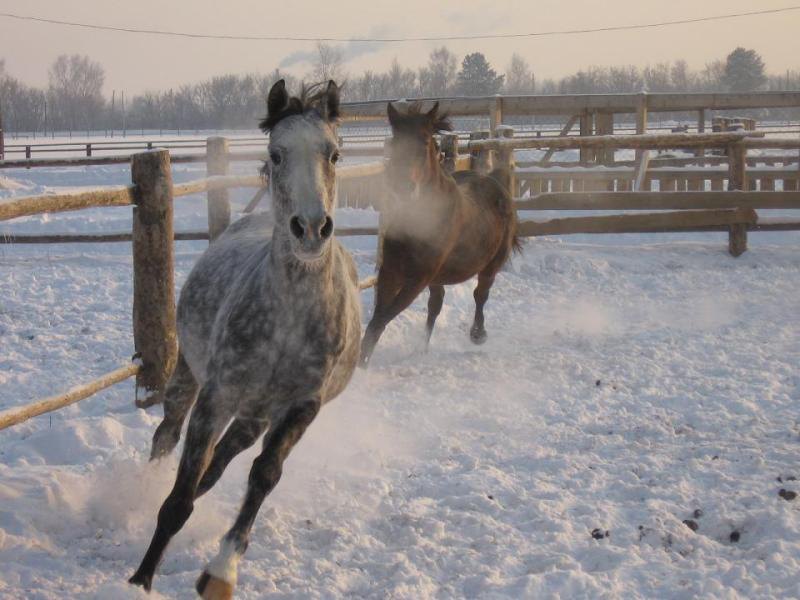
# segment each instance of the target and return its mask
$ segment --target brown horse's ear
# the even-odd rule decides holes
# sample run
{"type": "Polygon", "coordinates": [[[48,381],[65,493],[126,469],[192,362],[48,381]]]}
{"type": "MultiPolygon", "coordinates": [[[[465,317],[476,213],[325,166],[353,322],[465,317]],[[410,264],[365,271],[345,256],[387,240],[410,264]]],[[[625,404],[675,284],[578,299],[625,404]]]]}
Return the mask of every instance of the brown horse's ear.
{"type": "Polygon", "coordinates": [[[289,98],[284,79],[279,79],[271,88],[268,94],[267,101],[267,115],[260,123],[260,128],[266,133],[278,122],[280,113],[289,105],[289,98]]]}
{"type": "Polygon", "coordinates": [[[439,109],[439,101],[436,101],[430,111],[428,111],[427,115],[432,132],[445,131],[452,131],[453,127],[446,112],[440,115],[438,111],[439,109]]]}
{"type": "Polygon", "coordinates": [[[395,108],[391,102],[389,102],[387,108],[387,113],[389,122],[392,128],[396,127],[398,123],[400,118],[400,114],[395,108]]]}
{"type": "Polygon", "coordinates": [[[340,95],[339,88],[333,80],[329,80],[325,94],[322,100],[322,113],[323,118],[330,122],[337,122],[340,116],[340,95]]]}

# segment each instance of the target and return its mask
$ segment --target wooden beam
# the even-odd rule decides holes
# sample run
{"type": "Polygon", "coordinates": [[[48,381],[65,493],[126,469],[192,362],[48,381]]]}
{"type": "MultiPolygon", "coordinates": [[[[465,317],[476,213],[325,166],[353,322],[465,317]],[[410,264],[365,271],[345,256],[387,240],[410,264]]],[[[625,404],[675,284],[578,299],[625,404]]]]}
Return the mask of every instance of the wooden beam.
{"type": "Polygon", "coordinates": [[[628,135],[596,136],[578,136],[539,138],[516,138],[512,140],[491,139],[470,141],[470,150],[495,150],[503,148],[526,149],[551,147],[561,149],[590,148],[643,149],[671,149],[704,146],[722,147],[742,140],[748,137],[763,137],[763,132],[724,132],[720,133],[695,134],[691,133],[628,135]]]}
{"type": "MultiPolygon", "coordinates": [[[[231,211],[228,189],[221,188],[219,189],[210,189],[207,193],[207,212],[210,241],[215,239],[230,225],[231,211]]],[[[228,140],[223,137],[210,137],[207,141],[207,176],[223,176],[228,175],[229,159],[228,161],[229,145],[228,140]]]]}
{"type": "Polygon", "coordinates": [[[634,177],[633,192],[640,192],[644,191],[647,173],[651,154],[649,150],[641,150],[640,154],[637,158],[637,165],[634,172],[634,177]]]}
{"type": "Polygon", "coordinates": [[[131,205],[134,201],[134,187],[129,185],[124,187],[104,188],[82,192],[22,197],[0,203],[0,221],[47,212],[61,212],[78,210],[88,208],[131,205]]]}
{"type": "MultiPolygon", "coordinates": [[[[576,124],[580,121],[581,115],[577,114],[570,117],[565,125],[562,129],[559,135],[560,137],[564,137],[568,135],[572,130],[576,124]]],[[[556,150],[553,148],[549,148],[540,162],[541,164],[545,164],[549,162],[556,150]]]]}
{"type": "Polygon", "coordinates": [[[520,221],[518,229],[519,235],[525,236],[610,233],[641,233],[679,231],[685,228],[695,228],[741,224],[749,225],[757,222],[756,212],[751,209],[728,209],[726,210],[699,210],[637,214],[561,218],[544,221],[520,221]]]}
{"type": "Polygon", "coordinates": [[[136,188],[136,202],[133,212],[133,265],[134,277],[133,320],[134,346],[142,361],[142,368],[137,374],[137,388],[144,388],[145,398],[136,404],[142,408],[160,401],[167,381],[173,370],[177,359],[177,341],[174,272],[172,179],[168,150],[157,150],[134,155],[132,162],[132,178],[136,188]]]}
{"type": "Polygon", "coordinates": [[[138,364],[130,364],[105,375],[87,384],[74,387],[64,394],[49,397],[21,407],[10,409],[0,412],[0,430],[22,423],[32,418],[73,404],[115,384],[136,375],[140,368],[138,364]]]}
{"type": "Polygon", "coordinates": [[[764,209],[800,209],[800,192],[760,192],[754,191],[734,192],[646,192],[583,192],[545,193],[515,201],[516,210],[564,210],[571,211],[594,210],[676,210],[741,208],[764,209]]]}

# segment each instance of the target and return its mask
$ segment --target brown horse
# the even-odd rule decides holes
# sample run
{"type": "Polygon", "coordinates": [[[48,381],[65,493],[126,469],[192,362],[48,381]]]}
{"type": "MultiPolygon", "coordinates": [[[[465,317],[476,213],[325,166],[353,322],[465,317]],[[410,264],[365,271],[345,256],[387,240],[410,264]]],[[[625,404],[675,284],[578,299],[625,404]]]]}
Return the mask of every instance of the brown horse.
{"type": "Polygon", "coordinates": [[[486,339],[483,310],[496,275],[509,257],[513,249],[521,249],[516,235],[517,221],[512,199],[501,183],[508,181],[507,174],[498,170],[487,177],[472,171],[456,173],[455,178],[446,172],[440,163],[439,150],[433,138],[434,133],[453,129],[447,116],[438,114],[438,101],[429,112],[422,112],[419,104],[412,104],[407,113],[402,114],[389,102],[388,115],[393,135],[387,167],[387,181],[391,202],[382,215],[382,234],[374,313],[362,342],[361,366],[367,365],[375,346],[388,323],[413,302],[427,286],[429,291],[426,345],[430,340],[435,321],[442,307],[445,286],[463,282],[478,274],[478,284],[474,291],[476,307],[470,337],[473,343],[482,344],[486,339]]]}

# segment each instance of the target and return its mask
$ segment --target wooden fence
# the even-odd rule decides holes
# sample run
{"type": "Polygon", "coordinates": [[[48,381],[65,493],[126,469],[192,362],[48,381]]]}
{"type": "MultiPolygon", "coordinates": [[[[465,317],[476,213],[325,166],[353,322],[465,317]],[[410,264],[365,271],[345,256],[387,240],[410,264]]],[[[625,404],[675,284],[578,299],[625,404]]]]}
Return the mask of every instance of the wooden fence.
{"type": "MultiPolygon", "coordinates": [[[[515,138],[512,128],[497,126],[495,138],[488,132],[476,133],[468,143],[462,143],[456,134],[444,134],[440,140],[445,168],[451,171],[465,169],[487,170],[493,166],[506,167],[510,174],[510,189],[520,211],[642,211],[635,214],[598,215],[541,220],[525,219],[520,224],[521,236],[563,235],[581,233],[623,233],[685,231],[728,231],[730,253],[736,257],[747,249],[747,231],[800,229],[800,219],[761,220],[755,211],[762,209],[800,209],[797,171],[789,168],[789,159],[783,157],[780,169],[750,168],[758,158],[746,156],[749,149],[800,150],[800,140],[764,139],[760,132],[733,132],[698,134],[561,136],[553,138],[515,138]],[[549,150],[572,149],[611,161],[617,150],[634,150],[638,155],[622,173],[619,166],[586,168],[581,172],[553,167],[546,173],[533,167],[515,168],[515,150],[549,150]],[[715,162],[700,175],[666,166],[651,167],[651,152],[662,149],[717,151],[724,155],[692,158],[715,162]],[[724,176],[725,189],[713,191],[719,170],[724,176]],[[776,181],[783,185],[784,191],[775,191],[776,181]],[[661,185],[665,179],[676,184],[661,185]]],[[[134,285],[134,341],[138,362],[73,391],[29,406],[0,413],[0,429],[73,402],[134,374],[146,397],[137,403],[142,407],[157,401],[177,356],[172,241],[183,239],[212,239],[230,223],[229,189],[237,186],[258,189],[251,206],[262,196],[265,183],[260,176],[235,176],[227,173],[231,160],[253,160],[254,153],[232,152],[225,138],[209,138],[206,146],[207,178],[176,185],[172,183],[169,151],[155,150],[132,156],[132,186],[22,198],[0,203],[0,221],[45,212],[58,212],[108,206],[133,206],[133,231],[110,234],[12,236],[4,241],[40,243],[133,241],[134,285]],[[207,191],[209,230],[176,234],[173,228],[173,198],[207,191]]],[[[337,168],[341,206],[381,208],[383,161],[337,168]]],[[[338,236],[378,234],[377,227],[337,228],[338,236]]]]}

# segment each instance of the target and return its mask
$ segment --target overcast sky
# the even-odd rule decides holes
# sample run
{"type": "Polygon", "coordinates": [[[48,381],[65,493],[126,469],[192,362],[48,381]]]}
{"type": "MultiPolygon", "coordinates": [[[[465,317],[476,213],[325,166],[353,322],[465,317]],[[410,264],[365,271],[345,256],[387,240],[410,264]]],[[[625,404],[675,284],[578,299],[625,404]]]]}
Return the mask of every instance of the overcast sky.
{"type": "MultiPolygon", "coordinates": [[[[522,0],[462,0],[455,2],[424,0],[379,1],[343,0],[331,1],[203,0],[0,0],[0,11],[113,26],[237,35],[295,35],[299,36],[386,37],[515,33],[647,23],[791,6],[791,0],[522,0]]],[[[0,57],[5,59],[7,72],[32,84],[45,85],[49,64],[61,53],[86,53],[106,67],[106,93],[114,89],[134,93],[149,89],[164,89],[223,73],[268,72],[281,64],[300,77],[310,69],[302,59],[313,43],[213,41],[87,30],[0,18],[0,57]]],[[[558,77],[592,65],[632,64],[641,66],[685,57],[692,68],[700,68],[739,45],[760,51],[771,73],[800,69],[800,11],[780,14],[645,30],[506,40],[457,41],[446,44],[460,57],[471,51],[483,51],[497,71],[503,72],[513,51],[524,55],[539,78],[558,77]]],[[[346,45],[347,70],[355,75],[367,68],[386,70],[394,57],[414,69],[424,63],[435,42],[346,45]]]]}

